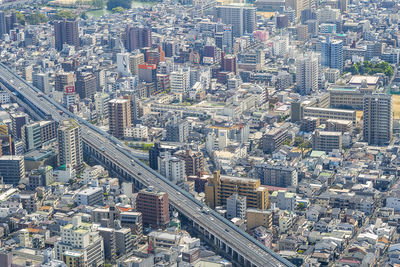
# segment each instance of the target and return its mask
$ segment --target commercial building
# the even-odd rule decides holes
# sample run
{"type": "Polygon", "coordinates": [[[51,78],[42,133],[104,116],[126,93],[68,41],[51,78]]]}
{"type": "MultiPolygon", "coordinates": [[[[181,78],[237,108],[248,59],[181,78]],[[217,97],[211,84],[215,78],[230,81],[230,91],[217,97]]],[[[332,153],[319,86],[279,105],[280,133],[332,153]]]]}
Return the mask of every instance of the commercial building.
{"type": "Polygon", "coordinates": [[[254,172],[255,178],[259,179],[263,185],[266,185],[280,187],[287,187],[291,186],[296,187],[298,183],[298,173],[296,168],[288,166],[277,165],[273,165],[266,163],[258,165],[254,166],[254,172]]]}
{"type": "Polygon", "coordinates": [[[136,205],[137,211],[142,213],[142,219],[144,224],[155,226],[165,226],[169,221],[169,207],[168,194],[164,192],[158,191],[150,187],[142,190],[138,193],[136,201],[136,205]]]}
{"type": "Polygon", "coordinates": [[[133,75],[139,75],[139,65],[144,64],[144,54],[142,53],[136,53],[132,55],[130,55],[129,59],[129,63],[130,73],[133,75]]]}
{"type": "Polygon", "coordinates": [[[22,127],[28,123],[28,115],[22,112],[18,112],[16,113],[12,113],[10,114],[11,124],[11,132],[14,137],[18,139],[21,139],[22,135],[22,127]]]}
{"type": "Polygon", "coordinates": [[[76,216],[72,218],[72,223],[66,225],[61,227],[61,239],[55,243],[55,254],[57,259],[62,260],[71,259],[74,263],[81,262],[81,265],[74,265],[77,266],[89,266],[96,267],[103,266],[104,262],[104,249],[103,238],[100,236],[98,231],[94,230],[92,224],[87,223],[83,223],[80,216],[76,216]]]}
{"type": "Polygon", "coordinates": [[[103,202],[104,197],[102,188],[98,187],[90,187],[85,189],[84,189],[77,193],[76,196],[76,201],[77,205],[83,205],[88,206],[101,205],[103,202]]]}
{"type": "Polygon", "coordinates": [[[240,37],[244,35],[250,35],[255,31],[256,27],[256,8],[249,6],[242,6],[228,5],[224,6],[216,6],[216,17],[222,21],[223,24],[232,25],[232,32],[234,37],[240,37]]]}
{"type": "Polygon", "coordinates": [[[313,133],[312,140],[312,146],[313,150],[321,151],[330,152],[335,149],[342,149],[342,134],[341,132],[321,131],[317,130],[313,133]]]}
{"type": "Polygon", "coordinates": [[[364,96],[363,111],[363,133],[364,141],[368,142],[369,145],[385,145],[389,143],[392,138],[393,130],[393,111],[392,96],[385,94],[370,94],[364,96]]]}
{"type": "Polygon", "coordinates": [[[28,124],[23,126],[22,131],[22,140],[25,146],[25,151],[28,151],[42,147],[43,143],[47,142],[56,138],[57,136],[56,125],[55,121],[39,121],[41,122],[36,122],[28,124]]]}
{"type": "Polygon", "coordinates": [[[33,73],[32,76],[32,82],[33,86],[37,88],[46,94],[50,93],[49,74],[47,73],[33,73]]]}
{"type": "Polygon", "coordinates": [[[131,104],[128,99],[113,99],[108,102],[109,120],[109,128],[110,134],[118,138],[124,138],[124,130],[132,127],[132,121],[131,104]]]}
{"type": "Polygon", "coordinates": [[[245,196],[247,203],[247,207],[262,209],[266,209],[269,207],[268,192],[267,188],[261,185],[260,180],[240,177],[224,176],[220,175],[219,171],[214,173],[213,177],[208,179],[208,182],[205,187],[206,202],[210,207],[214,208],[217,206],[222,206],[226,205],[228,199],[232,194],[236,193],[241,196],[245,196]]]}
{"type": "Polygon", "coordinates": [[[64,92],[66,86],[74,86],[75,82],[75,77],[73,72],[57,72],[55,76],[55,91],[64,92]]]}
{"type": "Polygon", "coordinates": [[[85,71],[78,71],[76,75],[75,89],[81,99],[91,99],[96,92],[97,90],[97,81],[96,77],[93,73],[85,71]]]}
{"type": "Polygon", "coordinates": [[[24,157],[20,156],[14,156],[6,155],[0,157],[0,177],[2,178],[2,182],[5,184],[9,184],[18,185],[18,184],[20,180],[25,178],[25,172],[24,157]]]}
{"type": "Polygon", "coordinates": [[[80,170],[83,165],[82,138],[79,124],[75,120],[72,119],[61,122],[59,127],[57,131],[58,148],[59,156],[59,164],[68,166],[76,170],[80,170]]]}
{"type": "Polygon", "coordinates": [[[79,34],[78,21],[76,20],[69,20],[65,19],[61,21],[56,21],[54,22],[55,44],[55,48],[59,51],[63,50],[63,45],[66,44],[71,45],[77,47],[79,46],[79,34]]]}

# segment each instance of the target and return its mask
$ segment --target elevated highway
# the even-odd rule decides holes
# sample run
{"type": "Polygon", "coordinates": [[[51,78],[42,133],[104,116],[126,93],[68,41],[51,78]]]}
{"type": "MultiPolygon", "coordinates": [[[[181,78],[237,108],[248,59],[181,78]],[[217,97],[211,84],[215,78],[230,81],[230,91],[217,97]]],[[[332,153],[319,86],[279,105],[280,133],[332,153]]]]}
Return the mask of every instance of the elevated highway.
{"type": "Polygon", "coordinates": [[[35,118],[42,119],[51,117],[58,122],[72,117],[81,125],[84,153],[95,158],[105,166],[115,172],[124,180],[133,182],[138,189],[149,186],[168,193],[171,208],[177,211],[189,221],[195,229],[217,248],[218,252],[229,258],[237,266],[263,267],[270,266],[295,266],[288,261],[279,256],[246,233],[196,199],[192,195],[178,187],[170,181],[135,158],[128,147],[118,140],[65,109],[65,108],[46,95],[42,94],[39,90],[29,84],[0,62],[0,84],[8,90],[19,103],[29,107],[27,110],[32,112],[35,118]]]}

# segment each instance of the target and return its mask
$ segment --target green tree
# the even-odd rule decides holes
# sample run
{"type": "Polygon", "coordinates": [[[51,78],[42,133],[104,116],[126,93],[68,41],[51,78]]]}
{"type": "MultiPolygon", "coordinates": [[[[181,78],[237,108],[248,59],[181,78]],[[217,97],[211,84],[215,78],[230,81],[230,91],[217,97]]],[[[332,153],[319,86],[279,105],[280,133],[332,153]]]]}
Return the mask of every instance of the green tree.
{"type": "Polygon", "coordinates": [[[113,14],[114,13],[123,13],[124,12],[124,8],[123,8],[119,6],[117,7],[116,7],[111,10],[113,14]]]}
{"type": "Polygon", "coordinates": [[[41,23],[44,23],[48,21],[48,19],[46,15],[39,12],[35,12],[31,14],[29,14],[26,18],[26,22],[29,24],[33,25],[37,25],[41,23]]]}
{"type": "Polygon", "coordinates": [[[25,25],[25,18],[24,14],[18,11],[16,13],[17,22],[22,25],[25,25]]]}
{"type": "Polygon", "coordinates": [[[75,17],[75,15],[70,11],[64,10],[62,10],[58,12],[55,16],[56,19],[71,19],[75,17]]]}
{"type": "MultiPolygon", "coordinates": [[[[107,6],[107,10],[112,10],[117,7],[120,7],[124,9],[129,9],[131,8],[132,0],[109,0],[106,5],[107,6]]],[[[118,10],[120,10],[119,8],[118,10]]]]}

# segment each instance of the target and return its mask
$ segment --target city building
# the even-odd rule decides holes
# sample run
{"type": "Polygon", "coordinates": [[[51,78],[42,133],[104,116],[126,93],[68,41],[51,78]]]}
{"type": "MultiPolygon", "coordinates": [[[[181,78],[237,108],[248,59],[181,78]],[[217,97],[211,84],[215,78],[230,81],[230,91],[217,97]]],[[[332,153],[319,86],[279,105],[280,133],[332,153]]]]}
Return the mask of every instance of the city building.
{"type": "Polygon", "coordinates": [[[276,207],[277,207],[282,210],[288,210],[294,212],[297,206],[296,198],[296,194],[294,193],[288,192],[281,190],[277,191],[274,191],[274,192],[270,194],[270,201],[271,203],[275,203],[276,207]]]}
{"type": "Polygon", "coordinates": [[[296,187],[298,183],[298,173],[296,168],[288,166],[277,165],[273,165],[266,163],[258,165],[254,167],[255,178],[259,179],[263,185],[266,185],[280,187],[289,187],[291,186],[296,187]]]}
{"type": "Polygon", "coordinates": [[[157,191],[152,188],[148,188],[140,191],[139,192],[136,199],[136,205],[137,211],[142,213],[143,224],[151,225],[156,226],[160,226],[162,227],[169,223],[169,207],[168,194],[164,192],[157,191]]]}
{"type": "Polygon", "coordinates": [[[184,160],[185,164],[185,172],[187,177],[190,176],[199,176],[203,171],[205,166],[203,153],[200,151],[184,150],[186,151],[179,151],[176,153],[174,155],[184,160]]]}
{"type": "Polygon", "coordinates": [[[205,196],[206,202],[210,207],[214,208],[217,206],[222,206],[226,205],[227,200],[232,194],[237,193],[238,195],[246,197],[247,204],[246,202],[247,207],[254,208],[262,209],[263,210],[269,207],[268,191],[267,187],[261,186],[260,180],[240,177],[222,176],[218,171],[214,173],[213,177],[208,179],[208,182],[205,187],[205,196]]]}
{"type": "Polygon", "coordinates": [[[79,40],[79,32],[78,21],[76,20],[69,20],[65,19],[63,20],[54,22],[55,44],[55,48],[60,52],[63,48],[63,44],[68,44],[77,47],[80,45],[79,40]]]}
{"type": "Polygon", "coordinates": [[[187,120],[180,120],[175,117],[174,116],[167,124],[165,128],[166,128],[166,135],[165,140],[167,141],[178,142],[182,142],[180,143],[186,142],[189,136],[189,124],[187,120]]]}
{"type": "Polygon", "coordinates": [[[78,206],[79,205],[92,206],[96,205],[100,205],[103,203],[103,199],[104,197],[102,188],[98,187],[90,187],[80,191],[76,194],[76,198],[75,200],[78,206]]]}
{"type": "Polygon", "coordinates": [[[262,141],[263,149],[264,153],[271,153],[278,149],[282,146],[282,143],[288,139],[288,132],[286,129],[280,128],[275,128],[273,129],[268,131],[263,134],[262,141]]]}
{"type": "Polygon", "coordinates": [[[125,32],[125,46],[128,51],[132,51],[146,47],[151,47],[152,45],[152,31],[150,28],[133,26],[127,26],[125,32]]]}
{"type": "Polygon", "coordinates": [[[118,138],[123,138],[125,129],[133,127],[132,126],[131,102],[127,99],[113,99],[108,102],[109,122],[109,128],[110,134],[118,138]]]}
{"type": "Polygon", "coordinates": [[[43,93],[48,94],[50,93],[49,74],[47,73],[36,73],[36,72],[32,74],[32,82],[33,86],[37,88],[43,92],[43,93]]]}
{"type": "Polygon", "coordinates": [[[25,172],[24,157],[22,156],[15,156],[5,155],[0,157],[0,177],[2,178],[2,182],[5,184],[9,184],[18,185],[18,184],[20,180],[25,178],[25,172]]]}
{"type": "Polygon", "coordinates": [[[74,216],[72,219],[72,223],[60,227],[60,231],[61,239],[55,243],[55,254],[57,259],[70,262],[70,260],[76,264],[79,263],[81,264],[72,266],[94,266],[96,267],[103,266],[104,262],[104,246],[103,239],[95,229],[92,224],[82,222],[82,218],[79,216],[74,216]]]}
{"type": "Polygon", "coordinates": [[[247,205],[246,196],[241,196],[236,193],[235,193],[228,197],[227,200],[227,204],[226,202],[227,208],[227,217],[230,221],[233,218],[239,218],[245,220],[246,218],[246,213],[247,205]]]}
{"type": "Polygon", "coordinates": [[[73,72],[57,72],[55,76],[55,85],[54,87],[55,91],[63,92],[65,91],[65,87],[70,86],[74,86],[75,84],[75,76],[73,72]]]}
{"type": "Polygon", "coordinates": [[[247,209],[246,213],[247,221],[247,229],[251,230],[259,226],[263,226],[267,228],[268,229],[272,229],[273,215],[273,213],[269,210],[262,210],[256,209],[250,208],[252,209],[247,209]]]}
{"type": "Polygon", "coordinates": [[[250,35],[255,31],[256,27],[256,8],[249,6],[242,6],[228,5],[224,6],[216,6],[216,17],[222,21],[223,24],[232,25],[232,32],[234,37],[240,37],[244,35],[250,35]]]}
{"type": "Polygon", "coordinates": [[[85,99],[86,98],[91,99],[96,92],[97,90],[97,84],[96,77],[93,73],[85,71],[78,71],[76,74],[75,89],[81,99],[85,99]]]}
{"type": "Polygon", "coordinates": [[[28,123],[28,115],[22,112],[16,112],[18,113],[14,113],[10,114],[11,124],[11,132],[14,137],[18,139],[21,139],[22,137],[22,127],[28,123]]]}
{"type": "Polygon", "coordinates": [[[343,70],[344,63],[343,54],[343,41],[341,40],[332,40],[328,37],[323,41],[321,43],[321,64],[328,67],[334,69],[338,69],[341,73],[343,70]]]}
{"type": "Polygon", "coordinates": [[[318,69],[319,61],[317,56],[312,53],[296,59],[296,77],[297,89],[301,95],[308,95],[318,90],[318,83],[319,67],[318,69]]]}
{"type": "Polygon", "coordinates": [[[59,156],[59,165],[65,165],[76,170],[81,170],[83,163],[82,140],[80,128],[79,124],[75,120],[71,119],[70,120],[66,120],[60,123],[60,125],[57,131],[58,148],[59,156]]]}
{"type": "Polygon", "coordinates": [[[160,174],[164,176],[171,181],[175,183],[181,183],[185,181],[186,181],[185,162],[184,160],[179,158],[175,156],[171,156],[169,152],[163,152],[158,158],[158,170],[160,174]]]}
{"type": "Polygon", "coordinates": [[[393,109],[392,96],[385,94],[368,94],[364,96],[363,111],[363,131],[364,141],[368,142],[369,145],[386,145],[391,141],[393,132],[393,109]]]}
{"type": "Polygon", "coordinates": [[[312,140],[312,146],[313,150],[321,151],[330,152],[333,150],[338,149],[338,150],[342,149],[343,143],[342,138],[342,134],[341,132],[321,131],[317,130],[313,133],[312,140]]]}

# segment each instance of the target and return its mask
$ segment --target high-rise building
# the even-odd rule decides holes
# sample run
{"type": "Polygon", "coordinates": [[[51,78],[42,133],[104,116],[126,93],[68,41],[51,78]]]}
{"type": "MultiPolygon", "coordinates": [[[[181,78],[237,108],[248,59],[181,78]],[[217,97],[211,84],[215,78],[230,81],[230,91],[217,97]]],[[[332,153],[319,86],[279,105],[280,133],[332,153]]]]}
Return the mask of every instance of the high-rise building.
{"type": "Polygon", "coordinates": [[[321,43],[321,64],[324,66],[331,67],[329,68],[338,69],[341,73],[343,70],[344,63],[343,58],[343,41],[341,40],[332,40],[328,37],[323,41],[321,43]]]}
{"type": "Polygon", "coordinates": [[[144,63],[145,64],[142,64],[138,65],[138,69],[139,73],[138,72],[139,81],[149,83],[156,82],[157,80],[157,75],[156,77],[157,71],[157,65],[144,63]]]}
{"type": "Polygon", "coordinates": [[[55,255],[60,260],[66,260],[67,257],[70,262],[80,261],[80,265],[70,265],[73,266],[87,266],[96,267],[103,266],[104,262],[104,246],[103,239],[95,229],[91,223],[83,223],[80,216],[76,216],[72,218],[72,223],[66,225],[61,227],[61,239],[55,243],[55,255]]]}
{"type": "Polygon", "coordinates": [[[25,172],[24,157],[20,156],[13,156],[8,155],[0,157],[0,178],[2,178],[3,183],[8,184],[18,185],[18,184],[20,180],[25,178],[25,172]]]}
{"type": "Polygon", "coordinates": [[[76,91],[79,95],[81,99],[91,99],[96,92],[97,90],[97,84],[96,77],[93,73],[89,72],[78,71],[76,75],[75,89],[76,91]]]}
{"type": "Polygon", "coordinates": [[[49,77],[48,73],[34,73],[32,74],[33,86],[35,87],[42,91],[42,92],[46,94],[50,93],[50,90],[49,77]]]}
{"type": "Polygon", "coordinates": [[[392,96],[385,94],[368,94],[364,96],[363,107],[363,131],[364,141],[371,145],[384,145],[389,143],[392,138],[393,128],[393,111],[392,96]]]}
{"type": "Polygon", "coordinates": [[[205,187],[205,196],[206,202],[210,207],[214,208],[217,206],[221,206],[226,205],[227,200],[232,194],[236,193],[241,196],[245,196],[247,203],[247,207],[262,209],[267,209],[269,206],[268,191],[267,187],[261,185],[260,180],[248,178],[227,176],[222,176],[219,171],[214,173],[213,177],[208,179],[208,182],[205,187]]]}
{"type": "Polygon", "coordinates": [[[65,87],[68,86],[74,86],[75,80],[74,73],[72,72],[60,72],[55,74],[55,91],[65,92],[64,91],[65,87]]]}
{"type": "Polygon", "coordinates": [[[76,20],[71,20],[63,19],[65,20],[56,21],[54,22],[55,42],[55,48],[60,52],[63,48],[63,44],[68,44],[77,47],[79,46],[79,34],[78,21],[76,20]]]}
{"type": "Polygon", "coordinates": [[[141,27],[133,26],[135,27],[129,26],[128,26],[125,31],[125,46],[128,51],[134,51],[134,50],[146,47],[151,47],[152,45],[152,32],[150,28],[141,27]]]}
{"type": "Polygon", "coordinates": [[[111,228],[101,227],[98,228],[99,234],[103,239],[104,247],[104,255],[106,260],[111,261],[115,260],[117,255],[116,254],[116,244],[115,229],[111,228]]]}
{"type": "Polygon", "coordinates": [[[185,168],[186,176],[198,176],[203,172],[204,168],[204,157],[202,152],[200,151],[185,150],[177,153],[175,155],[185,161],[185,168]]]}
{"type": "Polygon", "coordinates": [[[131,109],[131,105],[130,100],[126,99],[113,99],[108,102],[109,120],[109,130],[112,135],[118,138],[124,138],[124,129],[132,127],[132,122],[131,115],[132,117],[131,109]]]}
{"type": "Polygon", "coordinates": [[[246,207],[247,209],[246,202],[246,196],[241,196],[236,193],[235,193],[228,197],[227,200],[227,218],[230,220],[236,217],[245,220],[246,218],[246,207]]]}
{"type": "Polygon", "coordinates": [[[131,229],[129,228],[123,228],[115,231],[116,243],[116,254],[119,256],[125,255],[129,257],[133,252],[134,248],[133,246],[134,244],[133,234],[131,229]]]}
{"type": "Polygon", "coordinates": [[[133,75],[139,75],[139,65],[144,64],[144,54],[142,53],[136,53],[132,55],[130,55],[129,60],[129,65],[130,73],[133,75]]]}
{"type": "Polygon", "coordinates": [[[176,118],[171,119],[166,125],[166,138],[164,138],[168,141],[175,142],[182,142],[180,143],[186,142],[189,136],[189,124],[187,120],[179,120],[176,118]]]}
{"type": "Polygon", "coordinates": [[[94,95],[94,98],[95,107],[97,114],[98,118],[107,118],[109,114],[108,105],[108,104],[110,100],[110,95],[106,93],[102,93],[98,92],[94,95]]]}
{"type": "Polygon", "coordinates": [[[0,39],[3,39],[3,35],[7,33],[8,33],[6,29],[6,22],[5,13],[2,11],[0,11],[0,39]]]}
{"type": "Polygon", "coordinates": [[[255,31],[256,27],[256,7],[244,6],[226,5],[228,6],[216,6],[216,17],[222,21],[223,24],[232,25],[232,32],[234,37],[240,37],[244,35],[250,35],[255,31]]]}
{"type": "Polygon", "coordinates": [[[157,191],[153,188],[147,188],[149,189],[144,189],[139,192],[136,199],[136,207],[137,211],[142,213],[142,219],[144,224],[156,226],[165,226],[169,221],[169,207],[168,194],[164,192],[157,191]]]}
{"type": "Polygon", "coordinates": [[[297,88],[300,94],[307,95],[318,90],[318,78],[319,70],[318,66],[319,62],[317,56],[313,54],[308,54],[296,59],[296,76],[297,88]]]}
{"type": "Polygon", "coordinates": [[[254,167],[254,177],[260,180],[262,185],[266,185],[280,187],[287,187],[291,186],[296,187],[298,183],[298,173],[296,169],[297,168],[278,165],[273,165],[267,163],[263,164],[259,164],[254,167]]]}
{"type": "Polygon", "coordinates": [[[81,136],[80,125],[74,120],[72,119],[61,122],[59,127],[57,133],[59,156],[59,165],[67,165],[76,170],[80,170],[82,168],[83,164],[82,140],[81,136]]]}
{"type": "Polygon", "coordinates": [[[190,74],[189,70],[183,69],[182,68],[177,71],[173,71],[170,75],[170,82],[171,92],[179,93],[183,93],[185,94],[190,87],[190,74]]]}
{"type": "Polygon", "coordinates": [[[173,156],[171,156],[169,152],[164,153],[158,157],[158,170],[160,174],[164,176],[171,181],[175,183],[181,183],[185,181],[186,181],[185,165],[185,161],[177,157],[173,156]]]}
{"type": "Polygon", "coordinates": [[[18,139],[21,139],[22,137],[22,127],[28,123],[28,115],[22,112],[17,112],[19,113],[13,113],[10,115],[11,121],[11,132],[14,137],[18,139]]]}

